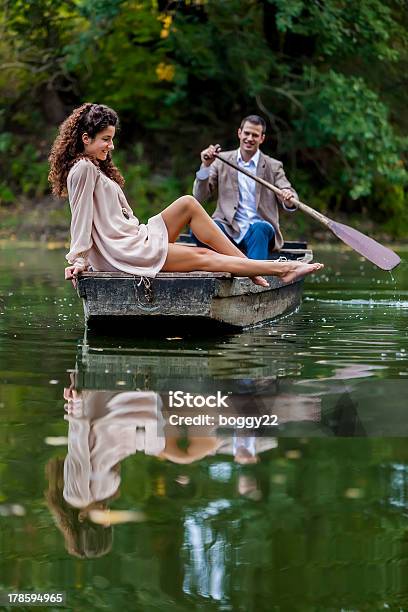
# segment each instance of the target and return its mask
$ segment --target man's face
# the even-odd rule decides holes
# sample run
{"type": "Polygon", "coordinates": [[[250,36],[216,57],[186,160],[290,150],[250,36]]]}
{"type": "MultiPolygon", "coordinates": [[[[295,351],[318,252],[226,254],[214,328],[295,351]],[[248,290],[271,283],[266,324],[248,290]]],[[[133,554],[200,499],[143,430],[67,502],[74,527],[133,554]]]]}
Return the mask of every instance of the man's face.
{"type": "Polygon", "coordinates": [[[265,136],[262,132],[262,126],[253,124],[249,122],[245,122],[244,126],[238,129],[238,137],[240,142],[240,146],[241,150],[252,156],[256,153],[260,145],[264,142],[265,136]]]}

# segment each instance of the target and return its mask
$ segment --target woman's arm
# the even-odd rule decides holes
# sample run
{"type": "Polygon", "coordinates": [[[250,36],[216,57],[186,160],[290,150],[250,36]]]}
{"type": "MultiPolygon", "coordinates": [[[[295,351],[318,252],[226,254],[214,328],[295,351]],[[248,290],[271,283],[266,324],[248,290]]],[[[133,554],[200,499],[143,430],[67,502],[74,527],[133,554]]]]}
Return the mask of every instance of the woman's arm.
{"type": "Polygon", "coordinates": [[[72,274],[86,269],[88,265],[87,255],[93,244],[92,237],[93,209],[93,204],[95,184],[98,177],[98,171],[92,162],[85,160],[81,160],[75,166],[68,179],[67,187],[72,216],[71,223],[71,239],[70,250],[66,256],[67,261],[72,265],[66,271],[66,278],[72,278],[72,274]]]}

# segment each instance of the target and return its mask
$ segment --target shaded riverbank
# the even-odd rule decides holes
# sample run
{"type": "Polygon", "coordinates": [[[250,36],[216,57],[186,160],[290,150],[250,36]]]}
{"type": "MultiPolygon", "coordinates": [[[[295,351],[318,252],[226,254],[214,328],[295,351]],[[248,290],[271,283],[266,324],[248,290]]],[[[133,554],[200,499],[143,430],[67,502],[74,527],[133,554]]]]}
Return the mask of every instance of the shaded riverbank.
{"type": "MultiPolygon", "coordinates": [[[[0,241],[11,240],[45,242],[58,242],[65,245],[69,240],[70,214],[69,203],[50,197],[38,201],[22,200],[11,206],[0,206],[0,241]]],[[[289,215],[282,212],[280,216],[281,228],[286,239],[328,244],[330,248],[340,246],[338,239],[316,222],[300,212],[295,215],[289,215]]],[[[396,239],[381,226],[360,215],[353,216],[338,214],[334,215],[328,211],[320,211],[337,221],[341,222],[356,228],[384,244],[388,244],[393,248],[408,244],[408,237],[396,239]]],[[[172,200],[168,200],[154,206],[140,213],[137,206],[133,205],[133,209],[140,222],[146,222],[148,218],[164,209],[172,200]]],[[[207,211],[211,214],[214,206],[206,206],[207,211]]],[[[312,207],[314,202],[309,202],[312,207]]]]}

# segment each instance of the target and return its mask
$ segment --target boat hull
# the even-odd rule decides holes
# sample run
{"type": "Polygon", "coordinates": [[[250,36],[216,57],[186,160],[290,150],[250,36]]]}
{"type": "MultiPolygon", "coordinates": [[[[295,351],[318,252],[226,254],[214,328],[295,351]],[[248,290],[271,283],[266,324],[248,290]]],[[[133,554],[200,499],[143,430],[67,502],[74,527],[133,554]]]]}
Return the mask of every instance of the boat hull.
{"type": "MultiPolygon", "coordinates": [[[[246,277],[233,277],[229,274],[204,272],[176,273],[160,273],[153,279],[147,279],[119,272],[85,272],[78,279],[78,295],[82,298],[86,325],[91,328],[102,328],[106,331],[113,326],[123,326],[134,335],[142,335],[154,331],[179,332],[215,329],[240,329],[256,325],[276,318],[297,308],[301,301],[303,280],[288,284],[284,283],[274,276],[266,277],[270,285],[268,288],[256,286],[246,277]]],[[[299,257],[290,257],[307,261],[311,261],[311,252],[303,249],[299,257]]]]}

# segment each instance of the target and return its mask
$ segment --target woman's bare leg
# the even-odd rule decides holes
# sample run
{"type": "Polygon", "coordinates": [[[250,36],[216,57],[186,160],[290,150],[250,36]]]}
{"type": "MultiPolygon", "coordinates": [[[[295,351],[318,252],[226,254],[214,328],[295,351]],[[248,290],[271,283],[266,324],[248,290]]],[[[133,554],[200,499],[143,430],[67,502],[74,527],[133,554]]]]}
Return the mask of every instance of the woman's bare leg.
{"type": "Polygon", "coordinates": [[[171,204],[161,213],[167,227],[170,243],[174,243],[184,227],[188,224],[199,241],[209,246],[219,253],[243,258],[247,258],[228,238],[216,224],[197,200],[194,197],[186,195],[179,198],[171,204]]]}
{"type": "Polygon", "coordinates": [[[188,437],[189,444],[186,450],[183,450],[178,447],[177,438],[166,438],[166,444],[164,449],[159,456],[179,464],[190,464],[196,461],[204,458],[210,454],[214,454],[224,441],[213,436],[203,437],[203,434],[199,437],[188,437]]]}
{"type": "MultiPolygon", "coordinates": [[[[198,201],[194,197],[186,195],[179,198],[171,204],[161,213],[167,227],[169,239],[169,243],[174,243],[184,227],[188,224],[195,235],[202,243],[206,244],[219,253],[246,259],[246,256],[233,244],[212,219],[198,201]]],[[[257,274],[250,279],[256,284],[262,286],[268,286],[267,281],[257,274]]]]}
{"type": "Polygon", "coordinates": [[[169,244],[168,254],[162,270],[170,272],[206,271],[213,272],[227,272],[237,276],[244,276],[253,277],[257,275],[274,275],[279,277],[285,282],[292,282],[306,275],[317,271],[324,267],[322,263],[308,264],[296,261],[279,262],[271,260],[256,260],[226,255],[204,248],[196,248],[175,244],[169,244]]]}

